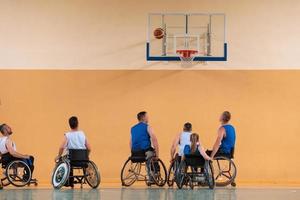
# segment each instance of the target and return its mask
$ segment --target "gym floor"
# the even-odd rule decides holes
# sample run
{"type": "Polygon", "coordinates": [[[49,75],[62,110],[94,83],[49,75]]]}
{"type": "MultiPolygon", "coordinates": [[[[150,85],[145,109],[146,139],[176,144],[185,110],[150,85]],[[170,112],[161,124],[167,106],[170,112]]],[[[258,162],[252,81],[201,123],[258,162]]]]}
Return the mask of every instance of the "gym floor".
{"type": "Polygon", "coordinates": [[[96,190],[90,189],[64,189],[60,190],[46,189],[5,189],[0,192],[0,200],[9,199],[25,199],[23,200],[31,199],[35,200],[60,199],[107,199],[135,200],[144,199],[154,200],[159,199],[163,200],[168,199],[187,199],[210,200],[283,200],[293,200],[300,199],[300,189],[286,188],[219,188],[212,190],[201,188],[192,190],[188,189],[181,189],[183,190],[164,188],[104,188],[106,189],[101,188],[96,190]]]}

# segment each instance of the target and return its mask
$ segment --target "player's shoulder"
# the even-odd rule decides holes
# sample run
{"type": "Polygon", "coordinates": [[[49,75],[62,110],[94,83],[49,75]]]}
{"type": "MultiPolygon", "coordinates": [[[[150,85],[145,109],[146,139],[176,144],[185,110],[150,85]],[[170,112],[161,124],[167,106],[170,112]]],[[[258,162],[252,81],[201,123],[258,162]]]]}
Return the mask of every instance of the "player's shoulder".
{"type": "Polygon", "coordinates": [[[85,132],[82,130],[78,130],[77,133],[81,135],[84,135],[85,137],[85,132]]]}

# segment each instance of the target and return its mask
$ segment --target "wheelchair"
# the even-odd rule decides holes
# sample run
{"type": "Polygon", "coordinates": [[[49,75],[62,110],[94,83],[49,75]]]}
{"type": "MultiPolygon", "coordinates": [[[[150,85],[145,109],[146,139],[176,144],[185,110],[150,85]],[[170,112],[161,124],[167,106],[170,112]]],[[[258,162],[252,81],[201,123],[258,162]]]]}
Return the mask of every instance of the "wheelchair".
{"type": "Polygon", "coordinates": [[[1,176],[3,176],[4,177],[0,177],[0,189],[9,185],[12,185],[18,187],[30,186],[32,184],[36,186],[38,185],[38,183],[36,179],[32,179],[32,172],[28,164],[25,162],[21,160],[17,160],[17,159],[7,163],[2,159],[1,154],[0,156],[1,172],[1,176]]]}
{"type": "Polygon", "coordinates": [[[213,166],[215,177],[216,186],[220,186],[223,187],[229,185],[236,187],[236,183],[235,180],[237,173],[237,169],[235,164],[233,160],[234,156],[234,149],[233,147],[231,151],[229,154],[221,153],[217,153],[215,157],[214,156],[213,166]]]}
{"type": "Polygon", "coordinates": [[[179,189],[182,189],[183,185],[188,186],[192,189],[196,186],[207,186],[211,189],[214,189],[215,185],[215,181],[214,178],[212,165],[211,161],[204,160],[204,158],[200,155],[185,155],[183,160],[181,161],[179,166],[175,174],[175,180],[176,184],[179,189]]]}
{"type": "Polygon", "coordinates": [[[177,154],[176,153],[175,157],[171,163],[168,170],[167,180],[167,184],[170,188],[171,187],[174,185],[175,179],[175,174],[180,164],[181,158],[182,157],[177,154]]]}
{"type": "Polygon", "coordinates": [[[88,150],[69,149],[69,153],[58,160],[54,169],[52,177],[52,184],[55,189],[59,189],[64,186],[69,186],[73,188],[75,184],[80,184],[82,189],[83,185],[87,183],[91,188],[96,188],[99,186],[101,179],[100,174],[97,167],[93,161],[89,160],[88,154],[88,150]],[[73,175],[76,169],[79,174],[73,175]]]}
{"type": "Polygon", "coordinates": [[[124,165],[121,171],[121,178],[122,186],[130,187],[128,186],[130,186],[137,181],[143,181],[145,182],[147,186],[151,186],[153,184],[158,185],[156,186],[162,187],[165,185],[167,177],[167,173],[166,168],[163,162],[159,159],[155,157],[155,152],[154,155],[146,160],[146,158],[145,151],[136,151],[131,153],[131,155],[127,160],[124,165]]]}

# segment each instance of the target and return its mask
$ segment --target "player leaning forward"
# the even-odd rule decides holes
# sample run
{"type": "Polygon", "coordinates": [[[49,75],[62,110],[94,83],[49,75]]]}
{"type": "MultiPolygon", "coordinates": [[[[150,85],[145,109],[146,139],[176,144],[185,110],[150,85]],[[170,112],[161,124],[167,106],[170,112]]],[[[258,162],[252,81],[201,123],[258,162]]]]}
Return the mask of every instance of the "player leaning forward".
{"type": "MultiPolygon", "coordinates": [[[[11,134],[12,136],[13,132],[10,126],[6,124],[2,124],[1,126],[0,124],[0,132],[2,133],[2,137],[0,137],[0,154],[2,162],[2,165],[6,165],[13,161],[18,160],[20,160],[26,163],[29,167],[31,171],[31,173],[33,173],[34,167],[34,157],[26,154],[23,154],[17,151],[16,145],[14,141],[11,138],[11,134]]],[[[32,181],[37,181],[34,179],[32,179],[32,181]]],[[[26,174],[25,174],[24,176],[29,176],[26,174]]],[[[25,177],[24,177],[24,179],[28,179],[25,177]]],[[[1,188],[1,184],[0,186],[1,188]]]]}

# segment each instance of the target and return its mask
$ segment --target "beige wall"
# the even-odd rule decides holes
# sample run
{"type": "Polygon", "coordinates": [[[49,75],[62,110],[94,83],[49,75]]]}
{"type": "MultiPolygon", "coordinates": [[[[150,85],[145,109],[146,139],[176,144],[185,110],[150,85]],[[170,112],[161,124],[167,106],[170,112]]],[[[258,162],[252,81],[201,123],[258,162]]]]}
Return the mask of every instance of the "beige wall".
{"type": "Polygon", "coordinates": [[[225,12],[227,17],[228,62],[215,63],[211,62],[206,65],[196,65],[193,69],[206,69],[217,68],[228,69],[294,68],[299,68],[298,60],[300,41],[299,35],[300,29],[300,4],[300,0],[184,0],[79,0],[0,0],[0,68],[79,68],[120,69],[136,68],[134,69],[180,68],[179,64],[169,64],[156,62],[148,64],[145,60],[145,47],[147,20],[147,13],[152,12],[225,12]]]}
{"type": "Polygon", "coordinates": [[[169,160],[169,149],[173,138],[181,129],[184,122],[189,121],[194,124],[194,131],[199,133],[203,144],[207,147],[211,147],[219,124],[217,120],[221,111],[230,110],[233,115],[232,123],[236,126],[237,134],[236,161],[238,169],[238,183],[278,183],[282,184],[293,183],[300,184],[300,176],[298,171],[300,167],[299,156],[300,152],[299,141],[299,133],[300,93],[298,87],[300,83],[300,71],[295,71],[0,71],[1,82],[0,87],[1,95],[0,122],[6,122],[12,126],[14,131],[13,138],[21,152],[30,153],[36,155],[36,176],[41,182],[48,183],[54,163],[54,159],[64,134],[68,129],[67,120],[70,115],[77,115],[80,120],[80,126],[86,133],[93,147],[92,158],[100,168],[104,182],[118,182],[121,168],[129,153],[128,141],[130,128],[136,121],[135,116],[138,111],[147,110],[150,115],[150,122],[156,132],[161,148],[161,156],[167,165],[169,160]]]}

